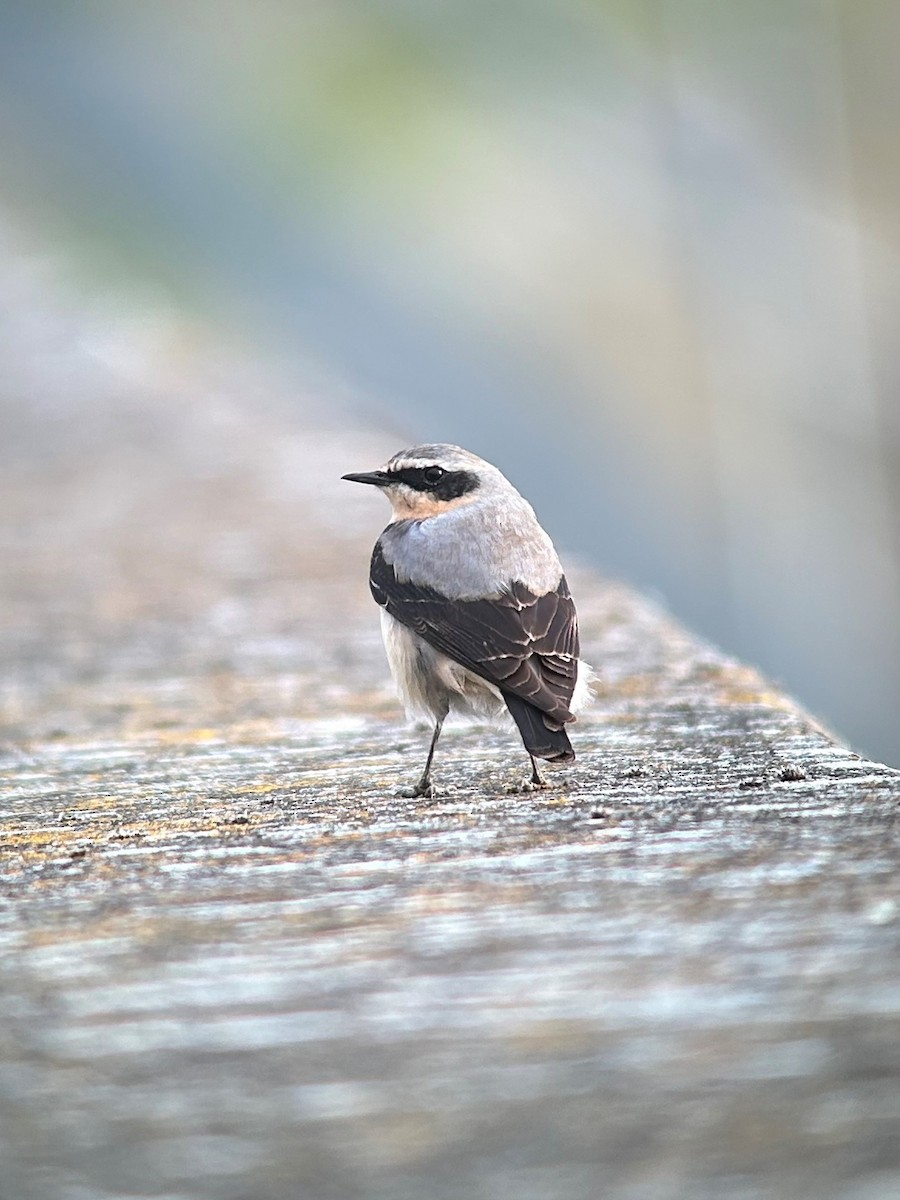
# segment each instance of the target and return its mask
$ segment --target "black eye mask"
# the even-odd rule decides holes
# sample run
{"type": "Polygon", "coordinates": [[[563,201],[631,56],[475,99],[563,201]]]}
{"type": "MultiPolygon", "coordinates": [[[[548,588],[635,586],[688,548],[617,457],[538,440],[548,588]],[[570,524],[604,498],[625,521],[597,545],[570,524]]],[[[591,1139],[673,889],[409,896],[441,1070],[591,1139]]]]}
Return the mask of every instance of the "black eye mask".
{"type": "Polygon", "coordinates": [[[427,467],[410,467],[388,471],[391,481],[402,483],[416,491],[435,496],[439,500],[449,501],[472,492],[478,488],[478,479],[474,474],[463,470],[445,470],[435,465],[427,467]]]}

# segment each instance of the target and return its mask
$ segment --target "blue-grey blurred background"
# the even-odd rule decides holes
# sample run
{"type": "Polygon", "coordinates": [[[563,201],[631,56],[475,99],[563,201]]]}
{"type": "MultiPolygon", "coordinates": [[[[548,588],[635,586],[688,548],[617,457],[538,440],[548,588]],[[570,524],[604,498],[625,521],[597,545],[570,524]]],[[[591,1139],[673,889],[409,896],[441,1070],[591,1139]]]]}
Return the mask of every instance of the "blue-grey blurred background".
{"type": "Polygon", "coordinates": [[[154,5],[91,0],[74,4],[0,1],[0,219],[66,267],[85,297],[111,297],[110,314],[214,326],[255,354],[287,365],[298,386],[354,402],[406,438],[459,441],[495,461],[525,490],[559,543],[660,596],[688,624],[767,671],[863,751],[900,764],[900,366],[900,71],[900,6],[887,0],[453,0],[158,0],[154,5]]]}

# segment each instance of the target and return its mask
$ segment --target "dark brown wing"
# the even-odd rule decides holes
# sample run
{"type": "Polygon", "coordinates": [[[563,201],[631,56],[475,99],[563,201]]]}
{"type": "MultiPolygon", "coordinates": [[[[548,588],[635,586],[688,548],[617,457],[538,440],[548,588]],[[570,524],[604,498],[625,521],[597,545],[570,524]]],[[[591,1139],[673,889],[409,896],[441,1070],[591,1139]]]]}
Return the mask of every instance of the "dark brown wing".
{"type": "Polygon", "coordinates": [[[576,680],[579,645],[575,610],[564,575],[554,591],[538,596],[516,580],[499,597],[477,600],[451,600],[429,587],[397,580],[391,565],[386,562],[378,542],[371,560],[370,585],[375,601],[434,648],[507,693],[520,698],[560,724],[572,719],[569,709],[576,680]]]}

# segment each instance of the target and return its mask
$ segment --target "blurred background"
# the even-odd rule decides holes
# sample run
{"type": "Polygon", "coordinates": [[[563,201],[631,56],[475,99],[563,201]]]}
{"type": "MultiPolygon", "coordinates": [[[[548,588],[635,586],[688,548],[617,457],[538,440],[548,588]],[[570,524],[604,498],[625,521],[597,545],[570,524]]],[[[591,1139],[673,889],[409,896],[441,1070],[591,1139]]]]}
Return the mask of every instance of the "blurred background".
{"type": "MultiPolygon", "coordinates": [[[[769,673],[865,753],[900,765],[900,344],[896,328],[900,302],[900,6],[887,0],[495,0],[157,0],[156,4],[0,2],[0,259],[23,246],[65,273],[71,292],[96,309],[98,354],[106,326],[188,337],[200,325],[290,374],[299,395],[314,392],[396,430],[398,440],[458,441],[498,463],[527,494],[560,545],[656,594],[687,624],[769,673]]],[[[7,301],[7,345],[30,335],[7,301]]]]}

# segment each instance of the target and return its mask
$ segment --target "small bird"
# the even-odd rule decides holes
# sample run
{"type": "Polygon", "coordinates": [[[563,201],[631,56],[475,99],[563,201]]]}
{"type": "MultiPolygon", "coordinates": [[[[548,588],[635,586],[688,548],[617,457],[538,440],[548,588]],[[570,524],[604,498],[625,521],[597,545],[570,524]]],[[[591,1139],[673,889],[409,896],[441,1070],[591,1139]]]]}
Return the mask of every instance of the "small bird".
{"type": "Polygon", "coordinates": [[[434,443],[400,451],[379,471],[343,475],[343,479],[379,487],[392,504],[393,518],[374,546],[370,568],[370,589],[381,610],[382,634],[391,671],[408,714],[433,720],[434,729],[423,773],[411,795],[432,797],[431,764],[444,721],[450,710],[493,718],[507,708],[518,727],[532,766],[531,787],[545,786],[535,759],[568,764],[575,756],[565,728],[589,697],[590,668],[579,660],[579,639],[575,608],[556,551],[529,504],[495,466],[456,445],[434,443]]]}

